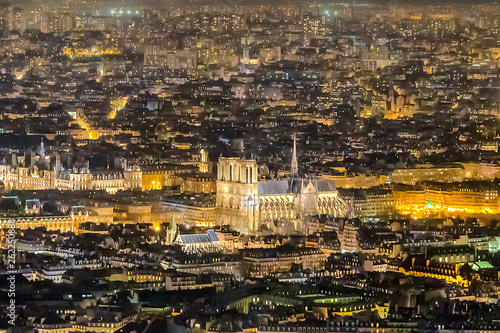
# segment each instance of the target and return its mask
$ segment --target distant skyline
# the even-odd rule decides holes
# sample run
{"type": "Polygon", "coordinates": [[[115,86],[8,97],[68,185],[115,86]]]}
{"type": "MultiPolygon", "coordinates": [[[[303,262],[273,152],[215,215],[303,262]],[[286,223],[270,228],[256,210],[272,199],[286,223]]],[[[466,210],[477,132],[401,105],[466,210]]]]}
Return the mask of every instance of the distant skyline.
{"type": "MultiPolygon", "coordinates": [[[[459,4],[495,4],[500,5],[497,1],[487,0],[390,0],[392,1],[381,0],[342,1],[320,0],[302,1],[304,0],[287,0],[283,1],[279,0],[272,1],[266,0],[259,0],[229,1],[199,0],[183,1],[175,0],[171,1],[153,0],[139,0],[137,1],[96,1],[93,3],[107,3],[111,6],[129,6],[158,5],[163,2],[167,5],[182,5],[211,4],[220,3],[218,4],[229,3],[235,6],[240,6],[260,4],[268,4],[273,3],[284,4],[291,3],[295,4],[300,3],[311,3],[330,4],[343,3],[362,4],[367,3],[383,5],[385,4],[393,6],[398,4],[405,5],[412,5],[416,6],[423,5],[436,5],[459,4]]],[[[38,3],[50,4],[53,5],[59,3],[63,6],[66,2],[58,0],[43,1],[23,0],[18,0],[14,1],[2,0],[0,4],[11,4],[17,6],[22,6],[27,4],[38,3]]],[[[92,1],[86,1],[87,5],[92,5],[92,1]]]]}

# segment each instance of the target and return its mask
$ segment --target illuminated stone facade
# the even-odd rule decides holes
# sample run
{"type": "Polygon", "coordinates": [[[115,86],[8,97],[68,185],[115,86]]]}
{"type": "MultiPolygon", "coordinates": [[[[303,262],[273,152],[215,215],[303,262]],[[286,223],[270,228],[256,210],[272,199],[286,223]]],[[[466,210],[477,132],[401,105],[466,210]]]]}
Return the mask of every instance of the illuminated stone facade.
{"type": "Polygon", "coordinates": [[[368,221],[380,218],[388,218],[392,217],[394,210],[393,197],[391,191],[387,189],[372,187],[374,188],[363,190],[365,189],[348,189],[340,188],[339,192],[341,196],[352,208],[355,215],[362,220],[368,221]]]}
{"type": "Polygon", "coordinates": [[[318,270],[324,269],[326,255],[320,249],[305,247],[298,249],[291,249],[284,247],[278,247],[267,249],[246,249],[241,251],[243,258],[243,268],[245,272],[245,276],[249,276],[255,278],[262,278],[278,272],[289,272],[294,264],[302,265],[305,269],[318,270]]]}
{"type": "Polygon", "coordinates": [[[331,182],[326,179],[301,179],[270,181],[259,181],[257,164],[255,160],[248,160],[235,157],[221,157],[218,164],[217,185],[217,198],[216,205],[217,223],[221,225],[230,225],[243,232],[256,232],[263,224],[269,228],[275,228],[278,221],[288,221],[294,224],[295,229],[301,230],[305,228],[306,218],[311,215],[320,214],[330,214],[336,216],[346,216],[349,210],[347,204],[341,198],[331,182]]]}
{"type": "Polygon", "coordinates": [[[500,211],[500,199],[496,190],[471,190],[467,189],[457,190],[445,190],[430,188],[425,189],[409,190],[398,189],[393,191],[394,207],[397,212],[417,218],[427,217],[431,215],[440,214],[444,217],[449,216],[456,216],[466,214],[498,214],[500,211]]]}
{"type": "Polygon", "coordinates": [[[208,194],[211,193],[215,193],[216,189],[216,182],[214,177],[210,174],[195,174],[193,175],[188,175],[183,177],[183,181],[181,187],[181,191],[182,193],[186,192],[191,193],[204,193],[208,194]]]}
{"type": "Polygon", "coordinates": [[[164,165],[160,164],[158,165],[150,165],[142,169],[142,190],[155,190],[163,188],[165,186],[180,186],[184,183],[181,177],[180,179],[180,174],[185,174],[194,173],[199,169],[194,165],[178,165],[168,164],[164,165]]]}
{"type": "Polygon", "coordinates": [[[80,224],[86,222],[88,217],[88,213],[84,206],[72,206],[68,214],[40,216],[35,215],[33,216],[18,216],[6,218],[0,218],[0,229],[5,230],[11,227],[11,225],[15,225],[15,228],[23,230],[43,227],[50,231],[73,232],[78,234],[80,224]]]}
{"type": "Polygon", "coordinates": [[[165,163],[127,166],[126,160],[122,163],[121,170],[90,170],[88,164],[82,164],[67,169],[61,168],[60,156],[56,154],[50,154],[30,152],[27,156],[19,157],[13,155],[11,164],[0,165],[0,179],[6,191],[15,190],[39,190],[48,189],[71,190],[104,190],[112,194],[122,190],[132,189],[153,190],[161,189],[166,186],[181,186],[186,192],[203,193],[210,193],[215,191],[215,180],[212,175],[208,174],[209,168],[208,154],[202,149],[196,161],[189,162],[185,164],[175,164],[165,163]]]}
{"type": "Polygon", "coordinates": [[[422,165],[418,165],[414,168],[397,169],[392,172],[389,177],[390,182],[410,185],[414,185],[418,182],[426,181],[443,182],[443,183],[458,182],[468,179],[476,179],[480,180],[485,179],[492,179],[500,177],[500,166],[496,164],[476,163],[457,163],[457,164],[438,166],[428,164],[422,165]]]}
{"type": "Polygon", "coordinates": [[[323,175],[322,178],[331,180],[334,184],[336,188],[368,188],[385,184],[387,180],[385,175],[368,175],[364,174],[352,175],[345,174],[343,175],[323,175]]]}
{"type": "Polygon", "coordinates": [[[466,171],[462,165],[457,164],[457,165],[437,167],[432,165],[426,165],[418,166],[415,168],[401,169],[397,169],[393,171],[390,177],[392,183],[398,183],[402,184],[413,185],[419,182],[424,181],[451,182],[462,181],[466,176],[466,171]]]}
{"type": "Polygon", "coordinates": [[[72,190],[104,190],[110,193],[116,193],[117,191],[132,188],[142,188],[142,174],[139,170],[119,171],[91,171],[86,168],[70,170],[55,170],[47,169],[43,170],[36,166],[30,167],[16,167],[5,165],[0,165],[0,179],[4,184],[6,190],[38,190],[49,189],[72,190]]]}

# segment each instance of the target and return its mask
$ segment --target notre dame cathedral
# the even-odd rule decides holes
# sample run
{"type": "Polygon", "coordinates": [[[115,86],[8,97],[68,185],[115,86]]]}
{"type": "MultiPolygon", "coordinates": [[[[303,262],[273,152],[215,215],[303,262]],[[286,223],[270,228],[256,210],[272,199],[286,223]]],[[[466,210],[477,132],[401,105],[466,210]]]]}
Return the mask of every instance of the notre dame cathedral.
{"type": "Polygon", "coordinates": [[[279,221],[285,221],[293,223],[295,230],[304,231],[307,217],[316,214],[330,214],[336,216],[347,216],[349,208],[346,202],[340,198],[338,192],[330,181],[326,179],[305,179],[297,177],[297,166],[296,148],[294,144],[291,172],[291,178],[286,180],[275,180],[259,181],[259,169],[255,159],[243,159],[239,157],[220,157],[218,162],[217,175],[217,200],[216,204],[217,224],[222,225],[231,225],[237,230],[247,233],[255,233],[263,226],[273,229],[279,221]]]}

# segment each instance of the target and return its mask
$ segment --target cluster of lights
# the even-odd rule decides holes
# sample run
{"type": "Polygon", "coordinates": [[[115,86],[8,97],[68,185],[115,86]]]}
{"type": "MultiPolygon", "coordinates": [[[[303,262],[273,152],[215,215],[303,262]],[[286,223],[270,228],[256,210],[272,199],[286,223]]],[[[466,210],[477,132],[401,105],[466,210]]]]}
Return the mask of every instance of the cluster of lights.
{"type": "MultiPolygon", "coordinates": [[[[111,13],[112,15],[117,14],[125,14],[125,13],[129,15],[130,15],[134,12],[130,10],[126,10],[128,11],[121,10],[117,11],[113,9],[112,8],[111,13]]],[[[138,12],[136,9],[135,14],[139,14],[139,10],[138,12]]]]}

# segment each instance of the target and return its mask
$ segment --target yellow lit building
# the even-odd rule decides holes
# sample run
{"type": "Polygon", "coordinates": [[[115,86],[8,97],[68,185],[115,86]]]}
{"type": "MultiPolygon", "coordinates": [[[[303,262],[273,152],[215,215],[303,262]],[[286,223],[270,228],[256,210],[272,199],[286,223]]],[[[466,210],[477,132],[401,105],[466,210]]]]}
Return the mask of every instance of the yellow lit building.
{"type": "Polygon", "coordinates": [[[431,165],[419,165],[415,168],[401,169],[397,169],[392,172],[390,176],[390,181],[393,183],[412,185],[422,181],[449,182],[453,182],[462,181],[466,176],[466,169],[461,165],[457,164],[457,165],[438,167],[431,165]]]}
{"type": "Polygon", "coordinates": [[[395,189],[393,193],[394,207],[397,212],[407,215],[411,215],[416,218],[422,218],[434,214],[442,213],[446,216],[454,216],[462,214],[498,214],[500,211],[500,204],[498,192],[494,190],[449,189],[429,188],[421,189],[395,189]]]}
{"type": "Polygon", "coordinates": [[[87,220],[88,216],[88,211],[83,207],[79,206],[73,206],[70,210],[69,214],[42,216],[20,216],[5,218],[0,218],[0,229],[4,230],[9,229],[14,224],[16,229],[32,229],[42,227],[54,231],[59,230],[62,232],[73,232],[78,233],[79,225],[87,220]]]}
{"type": "Polygon", "coordinates": [[[323,175],[321,178],[331,180],[334,184],[336,188],[352,188],[363,189],[377,186],[385,184],[387,180],[385,175],[374,175],[362,174],[352,175],[344,174],[342,175],[323,175]]]}
{"type": "Polygon", "coordinates": [[[400,169],[396,169],[389,175],[388,179],[391,183],[395,183],[413,185],[418,182],[425,181],[443,182],[445,183],[462,181],[465,179],[476,179],[480,180],[485,179],[493,179],[500,176],[500,165],[483,163],[459,163],[449,165],[437,166],[429,164],[422,165],[418,165],[414,168],[400,169]]]}
{"type": "Polygon", "coordinates": [[[293,264],[302,264],[303,269],[320,270],[324,269],[324,265],[326,260],[326,255],[320,249],[314,248],[296,248],[288,249],[284,247],[264,249],[250,249],[242,250],[243,262],[243,268],[245,272],[245,276],[256,278],[262,278],[278,272],[289,272],[293,264]]]}
{"type": "Polygon", "coordinates": [[[409,275],[419,277],[431,278],[443,280],[449,283],[456,284],[464,286],[468,286],[468,280],[463,278],[458,272],[463,264],[442,262],[417,257],[413,257],[408,259],[407,263],[404,266],[400,268],[400,272],[409,275]]]}
{"type": "Polygon", "coordinates": [[[156,165],[149,165],[144,167],[142,173],[142,190],[151,190],[160,189],[166,186],[180,186],[182,183],[181,175],[183,174],[192,173],[197,170],[197,167],[193,165],[161,164],[156,165]]]}
{"type": "Polygon", "coordinates": [[[104,47],[96,45],[95,45],[88,48],[80,48],[66,47],[62,50],[64,55],[67,55],[71,57],[92,56],[110,55],[114,54],[118,54],[120,53],[117,48],[113,47],[104,47]]]}
{"type": "Polygon", "coordinates": [[[90,322],[78,324],[74,324],[73,327],[72,332],[85,332],[106,333],[112,333],[118,330],[126,324],[124,322],[120,321],[109,320],[109,321],[90,322]]]}
{"type": "Polygon", "coordinates": [[[208,154],[202,150],[197,160],[183,164],[157,164],[127,166],[126,160],[122,165],[120,170],[105,170],[93,171],[89,169],[88,165],[83,165],[64,170],[61,166],[60,155],[36,154],[32,152],[26,156],[20,157],[18,162],[18,157],[12,157],[16,162],[5,165],[0,165],[0,179],[6,191],[15,190],[41,190],[48,189],[71,190],[104,190],[112,194],[122,190],[133,189],[152,190],[161,189],[166,186],[181,186],[183,191],[197,193],[215,193],[215,180],[211,174],[206,173],[209,169],[208,154]],[[205,172],[201,175],[198,171],[205,172]]]}
{"type": "Polygon", "coordinates": [[[30,168],[26,167],[14,167],[4,165],[0,167],[0,180],[4,183],[6,190],[36,190],[49,189],[72,190],[104,190],[110,193],[116,193],[117,191],[132,188],[140,188],[142,185],[142,175],[140,171],[113,171],[91,172],[87,169],[77,170],[72,171],[68,170],[63,171],[45,170],[40,170],[36,165],[30,168]]]}
{"type": "MultiPolygon", "coordinates": [[[[58,317],[53,317],[51,318],[37,318],[33,323],[34,330],[40,333],[68,333],[72,331],[72,326],[71,322],[67,322],[58,317]]],[[[7,332],[7,330],[4,331],[7,332]]]]}
{"type": "Polygon", "coordinates": [[[194,193],[215,193],[216,189],[216,182],[214,177],[210,174],[196,174],[192,175],[188,175],[183,177],[183,181],[181,187],[181,193],[187,192],[194,193]]]}

